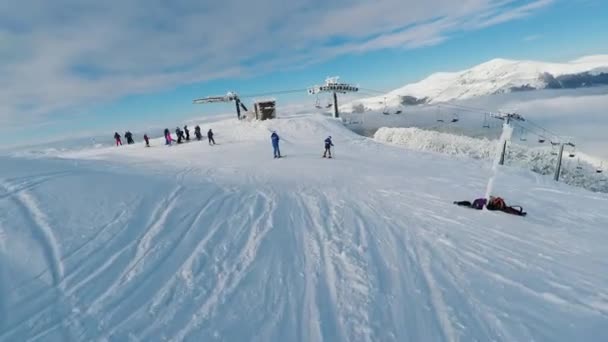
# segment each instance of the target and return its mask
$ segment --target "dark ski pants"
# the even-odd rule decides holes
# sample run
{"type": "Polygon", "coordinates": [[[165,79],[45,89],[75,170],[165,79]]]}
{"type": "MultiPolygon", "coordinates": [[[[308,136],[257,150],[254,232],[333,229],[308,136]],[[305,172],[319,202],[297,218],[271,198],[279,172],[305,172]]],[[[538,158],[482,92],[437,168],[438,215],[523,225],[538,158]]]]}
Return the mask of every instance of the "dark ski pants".
{"type": "Polygon", "coordinates": [[[323,156],[324,157],[326,157],[328,155],[330,158],[331,156],[331,148],[326,146],[325,149],[323,156]]]}
{"type": "Polygon", "coordinates": [[[274,155],[275,158],[281,157],[281,155],[280,150],[278,145],[273,145],[274,155]]]}
{"type": "Polygon", "coordinates": [[[214,145],[216,144],[213,137],[208,137],[208,140],[210,145],[214,145]]]}

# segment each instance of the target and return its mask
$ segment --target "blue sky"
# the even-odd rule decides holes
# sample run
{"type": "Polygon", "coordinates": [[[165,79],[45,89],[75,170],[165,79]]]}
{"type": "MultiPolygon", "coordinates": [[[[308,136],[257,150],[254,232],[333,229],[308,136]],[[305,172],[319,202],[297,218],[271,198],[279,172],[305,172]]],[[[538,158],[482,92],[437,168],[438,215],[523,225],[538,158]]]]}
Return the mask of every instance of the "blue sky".
{"type": "MultiPolygon", "coordinates": [[[[19,144],[83,134],[144,129],[155,125],[172,127],[189,118],[231,111],[232,105],[195,106],[191,104],[192,98],[235,91],[244,95],[290,89],[298,89],[322,82],[326,76],[340,75],[342,79],[371,89],[388,90],[425,77],[434,72],[460,70],[496,57],[553,61],[567,61],[586,55],[608,53],[608,1],[598,0],[381,0],[372,1],[342,0],[330,2],[315,0],[288,2],[280,0],[228,0],[220,2],[188,0],[111,0],[100,2],[73,0],[24,0],[1,2],[0,14],[0,144],[19,144]]],[[[315,100],[303,95],[278,96],[280,103],[315,100]]]]}

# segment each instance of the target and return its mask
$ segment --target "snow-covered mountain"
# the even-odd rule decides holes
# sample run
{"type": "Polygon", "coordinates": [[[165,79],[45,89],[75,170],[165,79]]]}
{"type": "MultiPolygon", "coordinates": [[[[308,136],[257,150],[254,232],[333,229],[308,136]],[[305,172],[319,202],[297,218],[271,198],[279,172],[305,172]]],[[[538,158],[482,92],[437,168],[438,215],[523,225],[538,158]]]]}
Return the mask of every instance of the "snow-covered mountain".
{"type": "Polygon", "coordinates": [[[534,61],[521,61],[502,59],[495,59],[466,70],[455,72],[443,72],[434,74],[423,80],[392,91],[385,95],[359,100],[345,106],[346,110],[352,109],[355,105],[363,106],[368,109],[376,110],[386,105],[391,106],[434,103],[457,100],[462,100],[482,96],[512,92],[545,89],[568,89],[601,85],[608,85],[608,55],[598,55],[581,58],[567,63],[549,63],[534,61]]]}

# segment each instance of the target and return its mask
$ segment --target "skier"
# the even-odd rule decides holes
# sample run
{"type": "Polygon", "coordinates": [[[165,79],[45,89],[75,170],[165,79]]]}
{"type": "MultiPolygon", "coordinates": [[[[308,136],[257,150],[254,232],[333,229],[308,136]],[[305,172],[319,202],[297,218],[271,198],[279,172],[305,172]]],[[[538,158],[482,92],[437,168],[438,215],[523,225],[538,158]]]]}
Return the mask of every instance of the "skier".
{"type": "Polygon", "coordinates": [[[195,135],[198,141],[200,141],[202,137],[201,130],[200,126],[197,125],[195,128],[195,135]]]}
{"type": "Polygon", "coordinates": [[[147,134],[144,134],[144,138],[143,136],[146,146],[146,147],[150,147],[149,142],[149,136],[148,138],[147,134]]]}
{"type": "Polygon", "coordinates": [[[177,136],[177,143],[180,144],[182,143],[182,137],[183,133],[179,127],[177,127],[175,131],[175,132],[177,136]]]}
{"type": "Polygon", "coordinates": [[[271,138],[274,154],[274,158],[281,158],[281,156],[279,146],[279,141],[280,139],[276,131],[273,131],[271,138]]]}
{"type": "Polygon", "coordinates": [[[213,134],[212,129],[208,129],[210,130],[207,132],[208,142],[209,140],[209,145],[214,145],[216,144],[214,138],[214,132],[213,134]]]}
{"type": "Polygon", "coordinates": [[[133,141],[132,133],[129,131],[128,130],[125,134],[125,138],[127,139],[127,143],[130,144],[134,144],[134,139],[133,141]]]}
{"type": "Polygon", "coordinates": [[[121,137],[117,132],[115,132],[114,137],[114,138],[116,142],[116,146],[122,146],[121,137]]]}
{"type": "Polygon", "coordinates": [[[327,137],[324,142],[325,144],[325,150],[323,156],[323,158],[329,157],[327,158],[332,158],[331,151],[331,147],[334,147],[331,136],[327,137]],[[328,157],[327,155],[328,153],[328,157]]]}
{"type": "Polygon", "coordinates": [[[167,127],[164,131],[164,136],[166,141],[166,145],[171,145],[172,139],[170,133],[170,131],[167,127]]]}
{"type": "Polygon", "coordinates": [[[186,124],[184,127],[185,136],[185,140],[187,141],[190,141],[190,132],[186,124]]]}

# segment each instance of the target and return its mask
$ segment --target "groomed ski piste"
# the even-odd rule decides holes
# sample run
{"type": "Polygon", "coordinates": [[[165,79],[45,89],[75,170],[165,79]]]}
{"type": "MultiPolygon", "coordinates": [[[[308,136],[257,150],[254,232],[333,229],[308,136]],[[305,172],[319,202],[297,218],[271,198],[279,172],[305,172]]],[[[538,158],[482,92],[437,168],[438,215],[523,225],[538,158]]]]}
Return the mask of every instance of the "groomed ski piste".
{"type": "Polygon", "coordinates": [[[608,341],[608,196],[555,182],[551,178],[513,167],[499,168],[492,193],[526,209],[527,218],[458,207],[451,202],[482,197],[492,171],[489,161],[455,158],[387,145],[352,133],[338,121],[321,116],[303,115],[262,122],[227,120],[202,124],[202,131],[213,128],[218,146],[195,142],[167,147],[157,138],[148,149],[141,144],[99,148],[30,157],[0,156],[0,341],[608,341]],[[278,132],[286,159],[272,159],[270,131],[278,132]],[[335,159],[321,159],[324,138],[333,136],[335,159]]]}

